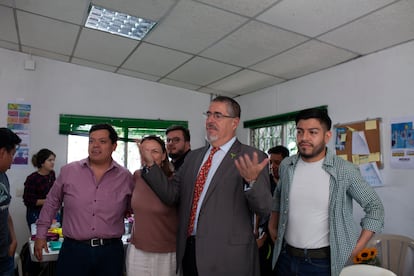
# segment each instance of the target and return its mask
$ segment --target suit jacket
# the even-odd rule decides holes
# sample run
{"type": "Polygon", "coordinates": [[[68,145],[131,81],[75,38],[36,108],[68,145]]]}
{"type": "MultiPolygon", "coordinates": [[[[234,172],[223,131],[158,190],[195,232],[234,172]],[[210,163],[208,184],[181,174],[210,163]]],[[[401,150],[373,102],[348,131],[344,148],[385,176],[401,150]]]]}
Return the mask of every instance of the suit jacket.
{"type": "MultiPolygon", "coordinates": [[[[256,213],[262,216],[267,216],[271,209],[271,196],[268,167],[266,166],[251,189],[244,191],[245,183],[234,163],[234,159],[246,153],[251,156],[254,151],[258,152],[259,160],[266,158],[266,154],[252,147],[242,144],[236,140],[222,161],[212,179],[200,210],[197,228],[196,243],[196,259],[199,276],[216,276],[241,275],[252,276],[259,275],[259,264],[258,251],[253,231],[252,213],[256,213]]],[[[177,236],[177,271],[181,265],[184,254],[187,236],[187,230],[192,202],[194,187],[198,172],[208,147],[204,147],[190,152],[181,168],[170,182],[157,166],[153,166],[143,177],[159,197],[167,204],[177,204],[179,220],[177,236]]]]}

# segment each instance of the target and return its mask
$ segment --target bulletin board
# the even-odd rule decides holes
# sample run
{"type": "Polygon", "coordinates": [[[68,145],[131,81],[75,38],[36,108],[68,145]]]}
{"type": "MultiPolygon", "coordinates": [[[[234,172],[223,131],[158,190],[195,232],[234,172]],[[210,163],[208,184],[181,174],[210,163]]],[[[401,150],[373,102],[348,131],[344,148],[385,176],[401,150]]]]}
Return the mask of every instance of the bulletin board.
{"type": "Polygon", "coordinates": [[[376,162],[378,168],[382,170],[383,166],[381,147],[380,134],[380,128],[381,118],[376,118],[374,119],[369,119],[362,121],[340,124],[335,125],[336,135],[335,142],[336,154],[344,159],[349,161],[357,165],[373,162],[376,162]],[[363,146],[365,138],[367,148],[363,146]]]}

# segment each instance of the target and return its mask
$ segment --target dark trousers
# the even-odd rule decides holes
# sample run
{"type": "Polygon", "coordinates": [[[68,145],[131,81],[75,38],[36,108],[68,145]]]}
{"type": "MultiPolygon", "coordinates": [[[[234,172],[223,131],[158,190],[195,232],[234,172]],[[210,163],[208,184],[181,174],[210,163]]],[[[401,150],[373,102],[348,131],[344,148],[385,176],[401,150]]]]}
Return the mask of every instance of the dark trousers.
{"type": "Polygon", "coordinates": [[[195,236],[191,236],[187,238],[185,253],[183,258],[182,265],[183,276],[198,276],[197,266],[196,263],[195,240],[195,236]]]}
{"type": "Polygon", "coordinates": [[[273,249],[274,245],[270,237],[270,235],[267,235],[267,237],[262,247],[259,248],[259,252],[260,270],[261,276],[270,276],[274,275],[272,267],[272,263],[273,249]]]}
{"type": "Polygon", "coordinates": [[[80,242],[68,239],[65,239],[62,245],[57,263],[57,275],[62,276],[123,276],[124,258],[124,251],[122,241],[94,247],[80,242]]]}
{"type": "Polygon", "coordinates": [[[282,249],[277,262],[275,270],[275,275],[292,276],[305,276],[309,275],[322,276],[330,276],[330,258],[317,259],[308,257],[306,258],[292,256],[287,253],[286,249],[282,249]]]}

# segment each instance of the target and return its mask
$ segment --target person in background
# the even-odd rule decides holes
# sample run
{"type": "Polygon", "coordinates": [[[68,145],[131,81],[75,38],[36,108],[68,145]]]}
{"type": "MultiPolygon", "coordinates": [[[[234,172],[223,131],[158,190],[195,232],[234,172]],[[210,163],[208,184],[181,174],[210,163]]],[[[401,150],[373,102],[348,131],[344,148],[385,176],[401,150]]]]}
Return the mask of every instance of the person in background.
{"type": "Polygon", "coordinates": [[[255,276],[259,274],[259,266],[258,251],[253,231],[252,212],[265,216],[270,213],[271,203],[271,197],[268,173],[268,160],[266,154],[254,148],[240,143],[236,138],[236,130],[240,121],[240,106],[233,98],[219,96],[211,101],[206,116],[205,126],[209,145],[199,149],[193,150],[186,156],[186,160],[170,182],[160,167],[156,165],[153,157],[150,151],[141,145],[140,150],[144,166],[142,176],[164,203],[173,206],[177,205],[178,211],[177,256],[177,270],[182,271],[184,276],[227,276],[231,275],[246,276],[255,276]]]}
{"type": "Polygon", "coordinates": [[[289,150],[285,147],[281,145],[280,145],[273,147],[268,150],[269,157],[269,161],[271,174],[270,173],[271,181],[271,187],[272,195],[273,195],[275,187],[276,187],[280,177],[279,176],[279,167],[281,162],[284,158],[289,157],[289,150]]]}
{"type": "Polygon", "coordinates": [[[10,168],[17,148],[21,142],[21,139],[13,132],[10,129],[2,127],[0,130],[0,276],[14,276],[14,257],[17,246],[17,241],[12,218],[9,212],[9,207],[11,200],[10,187],[8,178],[5,172],[10,168]]]}
{"type": "MultiPolygon", "coordinates": [[[[141,170],[137,170],[134,174],[135,186],[131,201],[131,205],[135,218],[129,246],[128,247],[126,257],[126,269],[127,275],[155,275],[172,276],[176,275],[176,242],[177,226],[178,220],[176,207],[167,205],[162,202],[141,176],[141,170]]],[[[167,179],[174,175],[167,157],[165,143],[158,136],[147,136],[141,140],[140,145],[146,150],[150,152],[155,163],[164,173],[167,179]]]]}
{"type": "Polygon", "coordinates": [[[171,163],[173,164],[175,172],[179,169],[183,163],[186,155],[190,152],[191,148],[190,141],[190,133],[188,129],[182,126],[178,125],[174,125],[169,127],[166,131],[167,141],[167,147],[168,155],[171,159],[171,163]]]}
{"type": "MultiPolygon", "coordinates": [[[[273,275],[272,262],[272,256],[274,244],[268,232],[268,224],[269,216],[262,218],[256,215],[256,231],[257,239],[256,239],[259,250],[260,268],[261,276],[267,276],[273,275]]],[[[279,173],[278,169],[280,164],[283,159],[289,156],[289,150],[285,147],[281,145],[273,147],[268,150],[269,157],[270,175],[269,175],[271,186],[272,196],[279,179],[279,173]]]]}
{"type": "Polygon", "coordinates": [[[273,262],[277,275],[296,275],[299,271],[301,275],[327,275],[338,276],[344,265],[365,247],[367,243],[375,233],[381,231],[384,225],[384,209],[380,199],[372,187],[364,180],[358,168],[351,163],[335,155],[333,151],[326,146],[331,138],[331,120],[325,110],[315,109],[307,109],[298,113],[296,120],[298,154],[284,159],[279,167],[280,179],[274,194],[271,218],[269,222],[269,232],[275,243],[273,262]],[[353,201],[357,202],[363,209],[365,214],[360,223],[362,230],[353,222],[353,201]]]}
{"type": "Polygon", "coordinates": [[[31,229],[31,224],[36,222],[39,217],[41,209],[45,201],[46,197],[56,178],[54,170],[54,167],[56,155],[51,150],[44,148],[32,156],[32,164],[38,169],[28,176],[24,184],[24,188],[23,201],[27,208],[26,215],[26,219],[29,229],[31,229]]]}
{"type": "Polygon", "coordinates": [[[59,176],[49,192],[40,214],[37,224],[37,234],[34,247],[36,259],[42,260],[42,250],[48,251],[46,236],[49,227],[58,210],[64,202],[63,223],[63,231],[64,239],[57,262],[57,276],[116,276],[123,275],[124,261],[124,250],[121,238],[125,231],[124,222],[124,214],[130,210],[130,202],[134,183],[131,173],[112,159],[112,153],[116,150],[118,135],[112,126],[108,124],[98,124],[92,126],[89,132],[88,158],[68,164],[62,167],[59,176]]]}

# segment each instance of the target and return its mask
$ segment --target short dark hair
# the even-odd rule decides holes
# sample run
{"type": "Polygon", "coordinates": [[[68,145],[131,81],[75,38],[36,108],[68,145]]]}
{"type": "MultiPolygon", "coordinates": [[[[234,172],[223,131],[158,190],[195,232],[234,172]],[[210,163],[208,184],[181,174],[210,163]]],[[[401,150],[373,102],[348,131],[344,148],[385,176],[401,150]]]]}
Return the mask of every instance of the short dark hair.
{"type": "Polygon", "coordinates": [[[7,152],[11,152],[11,150],[15,149],[17,145],[18,145],[21,143],[21,139],[19,136],[9,129],[4,127],[1,127],[0,130],[0,148],[5,148],[7,152]]]}
{"type": "Polygon", "coordinates": [[[323,109],[315,108],[309,108],[311,109],[306,109],[299,112],[296,117],[295,120],[297,126],[299,120],[316,119],[329,130],[331,129],[332,122],[330,118],[327,113],[327,110],[323,109]]]}
{"type": "MultiPolygon", "coordinates": [[[[151,135],[144,137],[140,142],[141,144],[145,141],[151,140],[155,141],[161,146],[163,154],[164,153],[166,153],[166,149],[165,142],[159,137],[155,135],[151,135]]],[[[167,157],[162,161],[161,168],[162,170],[165,174],[168,177],[172,176],[173,172],[172,167],[167,157]]]]}
{"type": "Polygon", "coordinates": [[[268,154],[279,154],[284,158],[289,156],[289,150],[285,147],[281,145],[280,145],[273,147],[268,150],[268,154]]]}
{"type": "Polygon", "coordinates": [[[95,131],[100,130],[108,130],[109,134],[109,137],[113,145],[114,144],[117,142],[118,138],[118,136],[115,130],[110,124],[105,124],[106,123],[102,124],[98,124],[94,125],[90,128],[89,133],[90,134],[95,131]]]}
{"type": "Polygon", "coordinates": [[[40,150],[38,150],[40,151],[33,155],[31,160],[34,167],[41,168],[43,163],[48,159],[50,155],[52,155],[56,158],[56,154],[50,150],[45,148],[40,150]]]}
{"type": "Polygon", "coordinates": [[[166,130],[165,134],[168,135],[169,132],[178,130],[182,131],[184,138],[184,140],[190,142],[190,138],[191,139],[189,130],[183,126],[179,125],[173,125],[169,127],[166,130]]]}
{"type": "Polygon", "coordinates": [[[221,102],[226,104],[228,108],[227,109],[228,112],[230,116],[240,118],[241,114],[241,109],[239,104],[233,99],[229,97],[225,96],[218,96],[211,101],[212,102],[221,102]]]}

